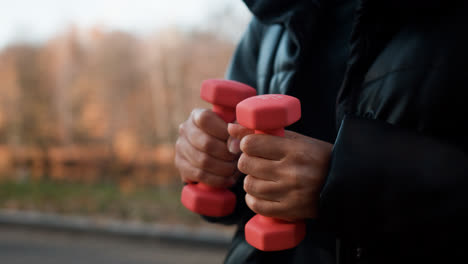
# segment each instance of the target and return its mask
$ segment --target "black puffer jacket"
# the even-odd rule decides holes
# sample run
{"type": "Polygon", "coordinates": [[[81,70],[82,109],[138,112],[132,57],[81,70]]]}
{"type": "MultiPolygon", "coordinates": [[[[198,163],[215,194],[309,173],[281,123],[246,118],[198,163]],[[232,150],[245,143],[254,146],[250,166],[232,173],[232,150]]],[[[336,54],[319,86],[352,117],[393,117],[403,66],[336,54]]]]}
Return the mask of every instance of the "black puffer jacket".
{"type": "Polygon", "coordinates": [[[238,194],[239,204],[234,214],[226,218],[209,220],[237,224],[239,228],[226,263],[399,263],[409,261],[416,263],[456,257],[468,250],[468,164],[468,127],[465,121],[468,114],[468,48],[468,8],[464,1],[397,0],[389,1],[363,0],[358,2],[342,0],[317,1],[258,0],[246,2],[255,17],[234,56],[227,77],[250,84],[258,89],[259,93],[285,93],[299,97],[303,105],[303,119],[289,129],[335,143],[328,177],[321,196],[319,220],[308,222],[307,238],[296,249],[280,252],[266,253],[255,250],[243,241],[243,226],[253,213],[245,206],[241,181],[234,189],[238,194]]]}

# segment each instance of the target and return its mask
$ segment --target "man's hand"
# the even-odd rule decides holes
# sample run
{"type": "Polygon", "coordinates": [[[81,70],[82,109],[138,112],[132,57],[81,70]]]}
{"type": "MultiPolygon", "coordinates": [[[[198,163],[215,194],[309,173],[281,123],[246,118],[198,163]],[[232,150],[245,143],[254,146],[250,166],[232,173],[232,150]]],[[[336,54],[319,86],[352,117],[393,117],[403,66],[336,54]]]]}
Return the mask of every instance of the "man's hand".
{"type": "Polygon", "coordinates": [[[182,180],[189,183],[196,182],[201,182],[216,187],[227,187],[233,185],[240,174],[237,168],[237,163],[238,155],[229,152],[226,143],[229,137],[227,130],[227,124],[211,110],[203,109],[194,109],[188,119],[179,126],[179,137],[176,143],[176,147],[175,164],[180,173],[182,180]]]}
{"type": "Polygon", "coordinates": [[[250,131],[237,124],[229,124],[228,131],[231,136],[240,140],[240,150],[243,152],[238,162],[238,169],[247,175],[244,181],[244,188],[247,193],[245,199],[248,206],[255,212],[262,215],[290,221],[316,217],[320,191],[325,179],[333,145],[329,143],[286,130],[284,138],[268,135],[255,135],[250,131]]]}

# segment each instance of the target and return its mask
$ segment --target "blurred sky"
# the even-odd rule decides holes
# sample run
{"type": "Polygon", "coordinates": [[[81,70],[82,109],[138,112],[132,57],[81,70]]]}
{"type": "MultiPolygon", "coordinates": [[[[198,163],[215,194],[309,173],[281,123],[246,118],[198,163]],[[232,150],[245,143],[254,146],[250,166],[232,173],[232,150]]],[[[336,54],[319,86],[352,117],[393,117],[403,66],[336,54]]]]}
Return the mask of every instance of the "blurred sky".
{"type": "Polygon", "coordinates": [[[82,28],[90,27],[97,25],[111,30],[116,29],[140,34],[144,34],[169,25],[179,25],[189,27],[194,27],[206,21],[206,17],[229,6],[229,11],[247,19],[248,12],[241,0],[0,0],[0,49],[10,42],[15,41],[43,41],[72,25],[76,25],[82,28]]]}

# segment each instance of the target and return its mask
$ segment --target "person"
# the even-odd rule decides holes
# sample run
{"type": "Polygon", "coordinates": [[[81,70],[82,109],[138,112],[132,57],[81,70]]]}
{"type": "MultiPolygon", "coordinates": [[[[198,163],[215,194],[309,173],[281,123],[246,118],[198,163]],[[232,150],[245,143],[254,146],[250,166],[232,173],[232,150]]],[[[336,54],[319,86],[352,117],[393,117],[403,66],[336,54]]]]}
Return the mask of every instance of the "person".
{"type": "Polygon", "coordinates": [[[179,129],[175,162],[183,181],[199,181],[215,186],[229,186],[237,195],[237,205],[234,214],[219,218],[204,217],[209,221],[238,226],[225,263],[392,263],[449,260],[462,256],[467,247],[468,171],[468,127],[465,122],[467,114],[468,82],[466,76],[468,62],[467,5],[466,1],[412,0],[377,1],[373,0],[244,0],[254,16],[233,57],[226,77],[256,87],[259,94],[274,93],[289,94],[302,100],[302,119],[289,127],[284,138],[255,134],[237,124],[226,124],[209,110],[195,109],[179,129]],[[255,213],[287,220],[306,219],[308,235],[297,248],[278,252],[261,252],[245,242],[243,226],[255,213]]]}

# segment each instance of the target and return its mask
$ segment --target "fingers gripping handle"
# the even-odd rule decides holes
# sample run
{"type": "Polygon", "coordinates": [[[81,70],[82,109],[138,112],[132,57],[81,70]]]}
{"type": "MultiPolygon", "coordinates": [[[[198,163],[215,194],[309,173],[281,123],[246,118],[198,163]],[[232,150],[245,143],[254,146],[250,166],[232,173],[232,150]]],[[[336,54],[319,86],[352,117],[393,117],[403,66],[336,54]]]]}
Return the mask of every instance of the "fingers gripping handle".
{"type": "MultiPolygon", "coordinates": [[[[284,127],[289,125],[300,119],[301,112],[300,107],[300,101],[296,98],[285,95],[260,95],[245,100],[238,104],[236,110],[237,120],[241,125],[254,130],[256,134],[267,134],[279,136],[284,136],[284,127]]],[[[304,239],[306,230],[304,221],[292,223],[256,214],[245,226],[245,234],[247,242],[256,248],[265,251],[276,251],[283,250],[295,247],[304,239]]]]}
{"type": "MultiPolygon", "coordinates": [[[[234,210],[236,202],[236,197],[232,192],[225,188],[217,188],[201,183],[196,184],[187,184],[182,191],[181,201],[189,210],[202,215],[216,217],[221,217],[231,214],[234,210]]],[[[248,85],[233,81],[216,79],[205,80],[202,84],[201,93],[202,99],[212,104],[213,106],[212,110],[227,123],[235,121],[235,109],[237,104],[241,101],[256,94],[256,90],[248,85]]]]}

